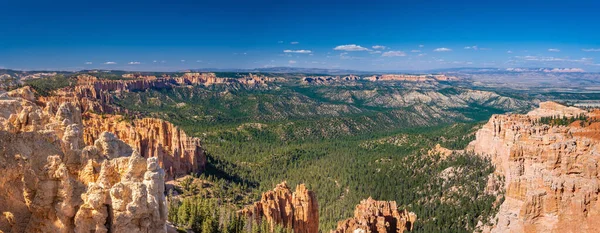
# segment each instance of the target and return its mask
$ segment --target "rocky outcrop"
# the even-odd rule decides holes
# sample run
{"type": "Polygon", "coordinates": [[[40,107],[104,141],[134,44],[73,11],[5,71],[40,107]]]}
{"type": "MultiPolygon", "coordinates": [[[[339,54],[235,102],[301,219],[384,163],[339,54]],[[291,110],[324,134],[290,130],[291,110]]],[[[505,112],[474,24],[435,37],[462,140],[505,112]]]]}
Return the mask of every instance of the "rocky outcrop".
{"type": "Polygon", "coordinates": [[[2,211],[0,218],[0,232],[86,232],[166,232],[166,206],[164,194],[164,171],[159,167],[157,158],[146,159],[111,133],[105,132],[91,145],[86,146],[83,137],[84,127],[79,106],[68,102],[43,106],[36,103],[29,87],[10,92],[0,94],[0,175],[0,189],[3,193],[0,197],[0,207],[2,211]]]}
{"type": "MultiPolygon", "coordinates": [[[[600,232],[600,204],[598,200],[600,192],[599,171],[598,162],[600,158],[600,144],[598,140],[587,136],[586,132],[595,135],[599,128],[590,127],[552,126],[538,123],[541,116],[576,115],[586,112],[579,109],[561,106],[555,103],[542,103],[539,108],[526,115],[495,115],[476,134],[476,140],[470,143],[468,149],[489,158],[496,168],[495,174],[504,178],[504,185],[488,184],[488,187],[500,187],[505,194],[505,200],[501,205],[496,218],[497,222],[493,227],[483,230],[494,232],[600,232]]],[[[496,178],[490,181],[497,182],[496,178]]]]}
{"type": "MultiPolygon", "coordinates": [[[[54,91],[53,96],[41,97],[37,100],[51,112],[62,104],[68,103],[74,106],[78,106],[78,111],[83,112],[83,118],[78,121],[85,126],[82,131],[83,137],[82,145],[91,145],[100,137],[102,132],[111,132],[135,149],[145,158],[157,157],[160,165],[166,172],[168,180],[176,177],[193,173],[198,173],[205,169],[206,158],[199,138],[189,136],[182,130],[167,121],[153,118],[146,118],[126,121],[123,115],[110,115],[127,111],[114,106],[111,99],[112,91],[118,90],[125,91],[130,87],[126,85],[109,85],[105,87],[119,87],[115,89],[104,89],[100,84],[110,81],[124,81],[122,80],[100,80],[90,75],[80,75],[77,81],[82,85],[54,91]],[[118,89],[122,87],[126,89],[118,89]]],[[[31,102],[35,100],[33,93],[26,87],[32,95],[27,97],[31,102]]],[[[32,116],[34,120],[40,117],[32,116]]]]}
{"type": "Polygon", "coordinates": [[[395,201],[377,201],[370,198],[361,201],[356,207],[354,217],[338,222],[337,228],[330,233],[366,233],[375,232],[379,233],[398,232],[398,233],[412,230],[417,217],[414,213],[405,210],[399,211],[395,201]]]}
{"type": "Polygon", "coordinates": [[[167,179],[170,179],[186,175],[203,171],[206,163],[206,157],[199,138],[189,136],[182,130],[167,121],[153,118],[146,118],[129,121],[118,115],[105,115],[101,116],[94,114],[84,114],[84,119],[83,124],[86,126],[83,132],[84,143],[90,145],[101,136],[101,132],[112,132],[140,153],[142,157],[149,158],[156,157],[160,165],[167,173],[167,179]]]}
{"type": "Polygon", "coordinates": [[[240,214],[251,219],[256,223],[266,220],[271,227],[271,229],[275,229],[275,225],[279,225],[285,228],[291,228],[296,233],[314,233],[319,232],[319,219],[317,198],[314,192],[307,190],[304,184],[298,185],[293,193],[285,182],[277,185],[275,189],[262,194],[261,200],[246,208],[240,211],[240,214]]]}

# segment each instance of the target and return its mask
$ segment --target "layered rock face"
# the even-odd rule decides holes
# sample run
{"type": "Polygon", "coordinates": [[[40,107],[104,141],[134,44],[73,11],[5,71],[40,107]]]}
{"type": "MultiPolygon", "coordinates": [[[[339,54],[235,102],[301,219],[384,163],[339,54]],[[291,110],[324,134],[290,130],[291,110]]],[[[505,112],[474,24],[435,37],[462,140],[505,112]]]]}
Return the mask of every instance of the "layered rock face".
{"type": "Polygon", "coordinates": [[[187,136],[182,130],[170,123],[163,120],[152,118],[137,119],[131,122],[123,121],[121,116],[116,115],[103,116],[99,116],[95,114],[84,114],[83,122],[86,127],[83,132],[83,136],[85,144],[92,144],[99,137],[102,132],[111,132],[115,134],[122,140],[131,146],[141,154],[141,156],[147,158],[156,157],[160,165],[167,173],[167,179],[173,178],[203,171],[206,163],[206,157],[199,138],[187,136]]]}
{"type": "MultiPolygon", "coordinates": [[[[496,174],[504,177],[504,185],[499,185],[505,192],[505,200],[500,207],[496,225],[485,231],[498,232],[600,232],[600,203],[598,199],[600,191],[598,160],[600,160],[600,145],[598,140],[584,135],[597,135],[598,127],[552,126],[537,123],[541,116],[572,116],[584,113],[590,115],[579,109],[566,107],[553,103],[542,103],[539,108],[526,115],[494,115],[484,127],[476,133],[476,138],[467,149],[490,158],[496,169],[496,174]]],[[[487,187],[499,187],[491,184],[487,187]]],[[[489,182],[497,182],[494,178],[489,182]]],[[[493,192],[499,190],[487,190],[493,192]]]]}
{"type": "Polygon", "coordinates": [[[47,104],[44,108],[36,103],[33,94],[29,88],[23,88],[7,93],[0,94],[0,164],[0,190],[4,191],[0,198],[0,232],[86,232],[166,232],[166,206],[164,194],[164,171],[160,168],[157,158],[144,158],[112,133],[104,132],[94,141],[93,145],[85,146],[83,135],[85,130],[82,120],[80,107],[73,103],[47,104]]]}
{"type": "MultiPolygon", "coordinates": [[[[128,111],[113,106],[111,96],[113,91],[122,91],[137,90],[136,85],[128,85],[137,80],[145,80],[149,82],[156,79],[151,77],[132,80],[99,80],[95,77],[88,75],[79,75],[78,80],[78,86],[67,88],[53,92],[53,96],[41,97],[37,100],[45,105],[49,109],[56,109],[61,103],[70,103],[79,107],[79,111],[83,113],[82,123],[85,127],[83,131],[83,143],[91,146],[104,130],[113,133],[135,149],[145,158],[157,157],[160,165],[167,173],[167,179],[171,179],[176,177],[192,173],[198,173],[204,170],[206,159],[204,152],[201,146],[200,139],[188,136],[181,129],[166,121],[153,118],[147,118],[130,121],[123,121],[124,117],[119,115],[109,115],[128,111]],[[120,82],[118,85],[112,82],[120,82]],[[94,113],[104,113],[100,115],[94,113]]],[[[145,84],[138,88],[149,88],[145,84]]],[[[152,83],[151,87],[158,87],[152,83]]],[[[32,93],[31,100],[35,98],[32,93]]]]}
{"type": "Polygon", "coordinates": [[[377,201],[370,198],[361,201],[356,207],[354,217],[338,222],[337,228],[330,233],[366,233],[375,232],[379,233],[398,232],[398,233],[412,230],[417,217],[414,213],[404,210],[399,212],[395,201],[377,201]]]}
{"type": "Polygon", "coordinates": [[[315,233],[319,231],[319,222],[318,205],[315,193],[306,189],[305,185],[301,184],[297,186],[295,192],[292,192],[285,182],[277,185],[275,189],[262,194],[261,200],[246,208],[240,211],[240,214],[249,218],[256,222],[267,221],[273,230],[276,224],[288,228],[292,228],[295,233],[315,233]]]}

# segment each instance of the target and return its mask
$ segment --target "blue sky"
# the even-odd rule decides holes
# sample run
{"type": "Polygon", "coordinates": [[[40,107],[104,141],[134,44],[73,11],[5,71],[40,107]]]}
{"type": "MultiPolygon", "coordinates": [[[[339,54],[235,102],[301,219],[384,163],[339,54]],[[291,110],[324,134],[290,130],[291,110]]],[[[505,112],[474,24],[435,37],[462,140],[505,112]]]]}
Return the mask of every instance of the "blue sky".
{"type": "Polygon", "coordinates": [[[97,68],[112,69],[168,71],[192,68],[249,68],[282,66],[353,69],[360,70],[420,70],[455,67],[520,67],[581,68],[587,71],[600,71],[600,1],[584,0],[558,1],[549,0],[461,1],[422,0],[398,1],[311,1],[152,1],[12,1],[4,0],[0,5],[0,67],[19,69],[51,69],[72,70],[97,68]]]}

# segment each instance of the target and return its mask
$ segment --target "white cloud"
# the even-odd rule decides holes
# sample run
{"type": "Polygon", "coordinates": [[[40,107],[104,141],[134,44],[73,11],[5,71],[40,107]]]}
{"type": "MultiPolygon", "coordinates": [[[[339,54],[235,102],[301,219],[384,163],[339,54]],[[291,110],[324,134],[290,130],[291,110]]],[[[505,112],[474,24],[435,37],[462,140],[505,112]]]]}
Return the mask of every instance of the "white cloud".
{"type": "Polygon", "coordinates": [[[155,60],[154,59],[153,63],[157,63],[159,61],[155,60]]]}
{"type": "Polygon", "coordinates": [[[512,54],[514,52],[510,50],[507,51],[508,54],[512,54]]]}
{"type": "Polygon", "coordinates": [[[420,50],[411,50],[412,53],[419,53],[422,51],[420,50]]]}
{"type": "Polygon", "coordinates": [[[600,48],[592,48],[588,49],[582,49],[582,51],[587,52],[600,52],[600,48]]]}
{"type": "Polygon", "coordinates": [[[389,51],[384,53],[383,52],[382,56],[387,57],[393,57],[402,56],[406,56],[405,52],[401,51],[389,51]]]}
{"type": "Polygon", "coordinates": [[[289,60],[288,63],[291,64],[295,64],[298,63],[294,60],[289,60]]]}
{"type": "Polygon", "coordinates": [[[277,43],[281,44],[285,42],[283,41],[278,41],[277,43]]]}
{"type": "Polygon", "coordinates": [[[448,52],[452,51],[452,49],[446,48],[437,48],[432,51],[437,52],[448,52]]]}
{"type": "Polygon", "coordinates": [[[201,60],[196,60],[196,62],[200,63],[204,61],[201,60]]]}
{"type": "Polygon", "coordinates": [[[91,65],[93,63],[91,62],[85,62],[86,65],[91,65]]]}
{"type": "Polygon", "coordinates": [[[560,50],[555,48],[551,48],[547,50],[550,52],[560,52],[560,50]]]}
{"type": "Polygon", "coordinates": [[[424,47],[424,45],[420,45],[417,47],[422,48],[424,47]]]}
{"type": "Polygon", "coordinates": [[[310,50],[285,50],[282,52],[287,53],[300,53],[305,54],[312,53],[312,51],[310,50]]]}
{"type": "Polygon", "coordinates": [[[465,49],[469,49],[478,50],[478,46],[476,45],[474,46],[467,46],[463,48],[465,49]]]}
{"type": "Polygon", "coordinates": [[[419,58],[420,57],[428,55],[424,53],[422,54],[418,54],[419,58]]]}
{"type": "Polygon", "coordinates": [[[182,60],[184,59],[180,60],[181,62],[185,62],[187,60],[182,60]]]}
{"type": "Polygon", "coordinates": [[[372,51],[368,53],[372,54],[379,54],[383,52],[381,51],[372,51]]]}
{"type": "Polygon", "coordinates": [[[127,63],[130,65],[138,65],[142,63],[136,61],[132,61],[132,62],[127,63]]]}
{"type": "Polygon", "coordinates": [[[299,42],[295,41],[291,42],[289,43],[291,44],[299,44],[299,42]]]}
{"type": "Polygon", "coordinates": [[[370,50],[366,48],[355,44],[350,44],[348,45],[340,45],[334,48],[334,50],[349,51],[366,51],[370,50]]]}
{"type": "Polygon", "coordinates": [[[118,63],[110,61],[109,61],[104,63],[106,65],[113,65],[118,63]]]}
{"type": "Polygon", "coordinates": [[[371,47],[374,49],[383,50],[387,48],[386,46],[379,45],[375,45],[371,47]]]}
{"type": "Polygon", "coordinates": [[[586,72],[583,69],[579,68],[554,68],[552,69],[546,69],[542,70],[545,72],[562,73],[567,73],[582,72],[586,72]]]}

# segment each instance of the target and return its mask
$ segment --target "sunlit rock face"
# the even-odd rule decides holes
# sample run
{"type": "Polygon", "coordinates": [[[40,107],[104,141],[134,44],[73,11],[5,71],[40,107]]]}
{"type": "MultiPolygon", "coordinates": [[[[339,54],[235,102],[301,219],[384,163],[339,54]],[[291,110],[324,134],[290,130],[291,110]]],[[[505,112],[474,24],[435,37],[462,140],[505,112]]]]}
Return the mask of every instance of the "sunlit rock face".
{"type": "Polygon", "coordinates": [[[275,229],[276,224],[286,228],[291,228],[296,233],[315,233],[319,232],[319,218],[317,198],[314,192],[310,191],[302,184],[297,186],[295,192],[292,192],[285,182],[279,184],[273,189],[262,194],[261,200],[246,208],[240,211],[240,214],[247,217],[256,223],[262,221],[267,221],[271,227],[271,229],[275,229]]]}
{"type": "Polygon", "coordinates": [[[144,158],[127,144],[111,133],[104,132],[90,145],[85,144],[83,134],[86,128],[82,122],[81,106],[72,102],[54,103],[37,103],[29,88],[23,88],[6,93],[0,93],[0,172],[0,207],[2,211],[0,218],[0,231],[11,232],[166,232],[166,206],[164,194],[165,171],[159,166],[158,158],[144,158]]]}
{"type": "Polygon", "coordinates": [[[412,230],[417,217],[415,214],[406,210],[398,210],[395,201],[377,201],[371,198],[361,201],[356,207],[354,217],[338,222],[337,228],[330,233],[368,233],[366,232],[381,233],[394,232],[399,233],[412,230]]]}
{"type": "Polygon", "coordinates": [[[526,115],[495,115],[477,132],[475,140],[467,148],[490,159],[496,168],[495,173],[504,178],[504,185],[487,185],[491,187],[499,187],[505,194],[505,201],[501,204],[495,225],[483,230],[494,232],[600,232],[600,203],[598,199],[600,190],[598,162],[600,158],[599,128],[596,122],[587,127],[581,127],[577,122],[567,126],[551,126],[538,123],[540,117],[551,116],[574,116],[585,114],[595,119],[598,115],[575,108],[562,106],[555,103],[546,102],[540,104],[540,108],[532,111],[526,115]]]}

